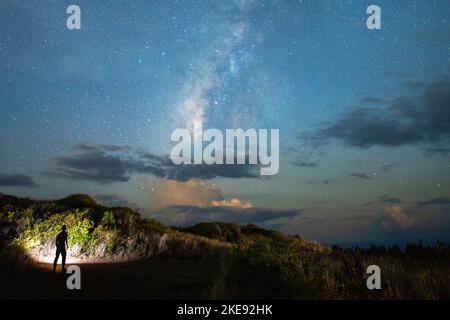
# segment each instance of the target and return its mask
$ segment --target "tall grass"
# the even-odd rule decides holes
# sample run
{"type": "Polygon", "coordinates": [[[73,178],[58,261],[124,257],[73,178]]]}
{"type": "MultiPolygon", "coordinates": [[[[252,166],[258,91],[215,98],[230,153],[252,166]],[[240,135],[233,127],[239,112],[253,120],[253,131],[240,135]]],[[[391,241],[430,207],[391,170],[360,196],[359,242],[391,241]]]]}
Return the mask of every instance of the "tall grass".
{"type": "Polygon", "coordinates": [[[210,297],[216,299],[351,299],[450,299],[450,247],[442,244],[437,246],[409,245],[403,250],[396,248],[374,247],[367,249],[351,249],[343,250],[335,246],[330,251],[305,249],[271,240],[259,238],[248,245],[241,245],[222,261],[222,271],[211,288],[210,297]],[[382,271],[382,290],[368,290],[366,286],[367,267],[371,265],[378,265],[382,271]]]}

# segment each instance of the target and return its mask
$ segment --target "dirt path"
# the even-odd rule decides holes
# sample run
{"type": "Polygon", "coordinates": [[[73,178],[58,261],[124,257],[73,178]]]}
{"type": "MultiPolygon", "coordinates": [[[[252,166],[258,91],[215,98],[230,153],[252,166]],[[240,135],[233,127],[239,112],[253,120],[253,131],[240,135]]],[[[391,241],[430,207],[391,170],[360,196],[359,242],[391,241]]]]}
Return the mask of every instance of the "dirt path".
{"type": "Polygon", "coordinates": [[[67,274],[62,274],[59,270],[55,274],[51,272],[51,264],[39,264],[28,271],[17,274],[0,274],[0,299],[203,299],[207,298],[207,293],[212,284],[212,278],[219,268],[217,262],[201,260],[161,259],[156,260],[128,263],[102,264],[79,264],[81,271],[81,290],[68,290],[66,284],[67,274]]]}

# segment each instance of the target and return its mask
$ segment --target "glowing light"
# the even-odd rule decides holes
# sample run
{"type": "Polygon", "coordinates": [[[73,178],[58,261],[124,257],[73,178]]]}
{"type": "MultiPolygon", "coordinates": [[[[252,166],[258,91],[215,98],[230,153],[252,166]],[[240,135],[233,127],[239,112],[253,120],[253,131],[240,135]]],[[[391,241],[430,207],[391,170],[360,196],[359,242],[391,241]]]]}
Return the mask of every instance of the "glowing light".
{"type": "MultiPolygon", "coordinates": [[[[117,263],[135,260],[133,257],[125,255],[111,255],[105,254],[105,248],[104,244],[100,244],[88,254],[82,252],[81,246],[77,245],[72,246],[67,249],[66,260],[66,264],[84,264],[107,263],[117,263]]],[[[43,263],[53,264],[56,253],[56,248],[52,241],[48,241],[42,245],[37,246],[27,252],[28,257],[36,262],[43,263]]],[[[58,260],[57,264],[61,266],[62,260],[61,255],[58,260]]]]}

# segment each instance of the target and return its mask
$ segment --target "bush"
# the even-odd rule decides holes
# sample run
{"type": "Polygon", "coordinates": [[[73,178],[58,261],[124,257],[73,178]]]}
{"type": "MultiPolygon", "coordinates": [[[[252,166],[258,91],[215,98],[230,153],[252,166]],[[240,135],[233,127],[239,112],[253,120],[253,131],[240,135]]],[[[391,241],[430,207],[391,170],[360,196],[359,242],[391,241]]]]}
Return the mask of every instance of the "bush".
{"type": "Polygon", "coordinates": [[[326,296],[325,290],[326,286],[325,279],[319,264],[318,253],[313,251],[305,252],[296,251],[295,243],[288,240],[284,241],[275,240],[262,236],[255,236],[249,245],[242,245],[233,250],[224,262],[222,275],[217,281],[220,285],[213,288],[213,298],[256,299],[312,299],[326,296]]]}
{"type": "Polygon", "coordinates": [[[61,230],[62,226],[66,224],[68,231],[68,242],[69,246],[76,244],[87,247],[95,244],[91,232],[94,226],[94,223],[89,215],[89,210],[81,211],[77,209],[76,210],[58,214],[51,215],[48,219],[37,222],[33,224],[28,224],[25,230],[18,236],[17,243],[19,244],[26,250],[30,250],[48,241],[53,241],[61,230]]]}
{"type": "Polygon", "coordinates": [[[112,230],[110,229],[116,228],[119,224],[119,223],[116,219],[115,215],[113,211],[108,210],[104,212],[102,220],[102,223],[106,228],[112,230]]]}
{"type": "Polygon", "coordinates": [[[27,268],[30,262],[26,254],[25,250],[20,246],[14,243],[5,243],[0,245],[0,271],[7,273],[9,272],[13,272],[15,273],[20,272],[27,268]]]}

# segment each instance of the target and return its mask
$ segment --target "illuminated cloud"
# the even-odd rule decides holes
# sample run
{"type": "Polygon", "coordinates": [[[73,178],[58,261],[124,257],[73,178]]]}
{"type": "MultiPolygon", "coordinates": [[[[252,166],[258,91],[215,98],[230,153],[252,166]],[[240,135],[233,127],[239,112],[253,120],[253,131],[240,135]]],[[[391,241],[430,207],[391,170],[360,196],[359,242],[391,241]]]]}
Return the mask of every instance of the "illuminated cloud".
{"type": "Polygon", "coordinates": [[[385,208],[386,211],[388,215],[388,219],[383,221],[382,220],[382,224],[385,228],[389,228],[388,229],[397,227],[404,228],[408,228],[413,226],[414,224],[414,219],[407,215],[407,214],[403,209],[402,207],[398,205],[393,205],[395,206],[389,206],[385,208]]]}
{"type": "Polygon", "coordinates": [[[174,205],[188,205],[202,207],[208,206],[215,201],[221,201],[223,198],[219,189],[213,184],[203,181],[197,179],[193,179],[185,182],[173,180],[157,179],[153,181],[146,177],[141,177],[140,180],[145,192],[148,192],[149,206],[153,208],[161,208],[174,205]]]}
{"type": "Polygon", "coordinates": [[[244,208],[244,209],[248,208],[252,208],[253,206],[250,202],[246,201],[247,202],[242,202],[238,199],[234,198],[229,200],[216,201],[212,201],[211,204],[214,207],[229,207],[244,208]]]}

